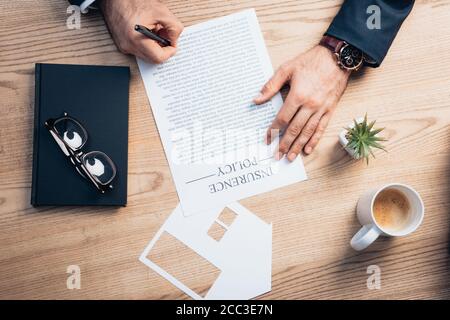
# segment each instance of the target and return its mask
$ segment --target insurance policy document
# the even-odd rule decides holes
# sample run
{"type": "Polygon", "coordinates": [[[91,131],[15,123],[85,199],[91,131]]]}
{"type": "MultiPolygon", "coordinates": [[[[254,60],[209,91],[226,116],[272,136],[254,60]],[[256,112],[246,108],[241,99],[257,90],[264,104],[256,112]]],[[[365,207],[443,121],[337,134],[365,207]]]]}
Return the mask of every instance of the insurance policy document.
{"type": "Polygon", "coordinates": [[[273,157],[277,141],[268,146],[264,142],[265,133],[281,106],[283,98],[278,94],[266,104],[257,106],[253,103],[263,84],[274,74],[254,10],[248,10],[185,28],[179,40],[177,54],[168,61],[160,65],[150,64],[138,59],[139,67],[177,190],[181,206],[186,216],[197,213],[306,179],[303,163],[299,156],[292,164],[285,159],[277,162],[273,157]]]}

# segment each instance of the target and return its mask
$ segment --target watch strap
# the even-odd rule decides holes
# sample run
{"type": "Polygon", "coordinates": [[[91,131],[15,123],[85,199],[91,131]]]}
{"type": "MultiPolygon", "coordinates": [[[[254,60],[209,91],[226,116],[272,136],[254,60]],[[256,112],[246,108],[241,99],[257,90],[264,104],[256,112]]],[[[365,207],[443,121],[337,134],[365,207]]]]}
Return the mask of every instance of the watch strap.
{"type": "Polygon", "coordinates": [[[340,50],[345,43],[345,41],[326,35],[324,35],[320,41],[319,43],[320,45],[325,47],[332,51],[334,53],[339,53],[340,50]]]}

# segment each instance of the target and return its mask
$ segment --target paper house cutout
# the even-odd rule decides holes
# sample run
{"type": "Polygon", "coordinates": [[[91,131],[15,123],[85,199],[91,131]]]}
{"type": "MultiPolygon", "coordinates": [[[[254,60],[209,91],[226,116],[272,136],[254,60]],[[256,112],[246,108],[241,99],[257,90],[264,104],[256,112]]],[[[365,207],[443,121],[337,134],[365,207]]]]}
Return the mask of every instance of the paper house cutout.
{"type": "Polygon", "coordinates": [[[184,216],[180,205],[178,205],[142,253],[139,260],[184,292],[195,299],[250,299],[267,292],[271,290],[272,237],[272,225],[266,223],[240,204],[236,202],[226,206],[237,215],[231,224],[227,225],[218,219],[224,208],[217,208],[204,213],[188,217],[184,216]],[[204,297],[195,292],[148,258],[150,252],[158,240],[164,232],[169,233],[220,270],[219,275],[204,297]],[[208,231],[215,222],[219,224],[227,230],[218,241],[208,235],[208,231]]]}

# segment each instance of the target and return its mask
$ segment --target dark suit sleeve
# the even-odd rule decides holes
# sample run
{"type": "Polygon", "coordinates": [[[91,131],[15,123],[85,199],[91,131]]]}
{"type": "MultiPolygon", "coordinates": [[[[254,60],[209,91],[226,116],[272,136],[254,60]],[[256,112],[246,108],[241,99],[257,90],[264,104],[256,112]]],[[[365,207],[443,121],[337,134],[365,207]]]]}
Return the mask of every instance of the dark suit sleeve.
{"type": "Polygon", "coordinates": [[[373,61],[369,65],[374,67],[378,67],[385,57],[402,23],[406,18],[410,12],[414,4],[414,0],[345,0],[340,10],[332,22],[325,34],[326,34],[345,41],[363,51],[373,61]],[[367,19],[371,16],[371,12],[367,13],[367,8],[372,5],[377,5],[380,9],[381,16],[380,17],[380,29],[369,29],[367,25],[367,19]]]}

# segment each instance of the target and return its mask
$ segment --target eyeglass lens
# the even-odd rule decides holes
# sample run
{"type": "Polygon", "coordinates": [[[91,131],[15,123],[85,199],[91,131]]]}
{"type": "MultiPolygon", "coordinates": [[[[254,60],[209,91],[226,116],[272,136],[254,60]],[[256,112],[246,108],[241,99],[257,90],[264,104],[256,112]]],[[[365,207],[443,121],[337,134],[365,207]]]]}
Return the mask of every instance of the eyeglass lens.
{"type": "Polygon", "coordinates": [[[60,136],[71,148],[76,149],[80,149],[84,145],[87,140],[87,133],[85,129],[76,121],[70,118],[64,117],[55,121],[54,127],[58,132],[60,136]]]}
{"type": "Polygon", "coordinates": [[[114,178],[116,174],[116,170],[115,166],[110,158],[105,154],[101,152],[97,151],[93,151],[88,153],[83,156],[83,162],[85,166],[92,176],[96,179],[102,184],[105,185],[111,182],[114,178]]]}

